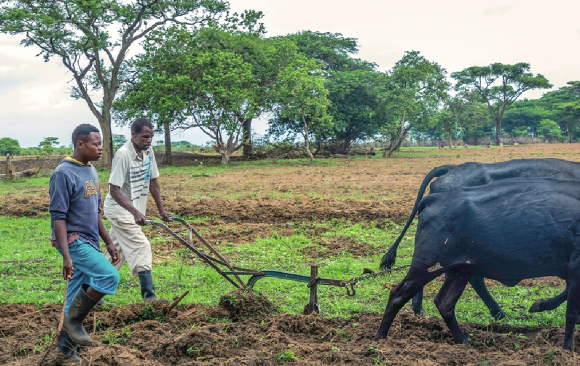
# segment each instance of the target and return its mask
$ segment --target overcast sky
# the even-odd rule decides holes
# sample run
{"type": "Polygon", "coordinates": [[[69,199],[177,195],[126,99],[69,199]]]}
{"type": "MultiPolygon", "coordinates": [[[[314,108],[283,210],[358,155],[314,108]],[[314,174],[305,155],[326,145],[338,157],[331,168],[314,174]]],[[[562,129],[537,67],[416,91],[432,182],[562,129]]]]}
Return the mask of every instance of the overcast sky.
{"type": "MultiPolygon", "coordinates": [[[[377,63],[381,70],[389,70],[405,51],[418,50],[429,60],[439,63],[450,73],[475,65],[483,66],[495,62],[509,63],[524,62],[530,63],[534,73],[542,73],[557,89],[572,80],[580,80],[580,0],[554,0],[550,1],[530,0],[505,1],[441,0],[418,0],[412,1],[372,0],[230,0],[232,10],[240,12],[246,9],[262,10],[265,15],[263,20],[269,35],[281,35],[304,30],[339,33],[359,39],[360,51],[357,57],[377,63]]],[[[62,144],[69,145],[71,131],[80,123],[99,124],[84,102],[71,99],[67,90],[72,85],[71,77],[56,58],[45,64],[41,58],[35,57],[37,49],[20,47],[18,37],[0,36],[0,136],[18,139],[22,147],[35,146],[45,137],[59,137],[62,144]]],[[[192,130],[174,134],[173,139],[183,139],[200,144],[209,139],[199,131],[192,130]]],[[[254,123],[256,132],[263,133],[266,127],[265,122],[254,123]]],[[[523,97],[538,98],[544,91],[530,91],[523,97]]],[[[115,133],[127,134],[128,128],[113,127],[115,133]]]]}

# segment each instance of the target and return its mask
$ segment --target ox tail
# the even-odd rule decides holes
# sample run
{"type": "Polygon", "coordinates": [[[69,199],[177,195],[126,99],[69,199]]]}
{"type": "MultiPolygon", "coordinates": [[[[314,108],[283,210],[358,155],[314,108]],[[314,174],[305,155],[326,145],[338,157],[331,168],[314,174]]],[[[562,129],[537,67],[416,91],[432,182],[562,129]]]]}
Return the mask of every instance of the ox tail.
{"type": "Polygon", "coordinates": [[[413,221],[418,211],[420,201],[423,197],[427,187],[434,178],[439,177],[446,174],[456,166],[454,165],[445,165],[436,168],[429,172],[424,179],[420,188],[412,211],[410,216],[398,238],[397,238],[395,242],[389,249],[382,258],[380,266],[380,269],[390,269],[395,263],[398,246],[402,240],[407,230],[413,221]]]}

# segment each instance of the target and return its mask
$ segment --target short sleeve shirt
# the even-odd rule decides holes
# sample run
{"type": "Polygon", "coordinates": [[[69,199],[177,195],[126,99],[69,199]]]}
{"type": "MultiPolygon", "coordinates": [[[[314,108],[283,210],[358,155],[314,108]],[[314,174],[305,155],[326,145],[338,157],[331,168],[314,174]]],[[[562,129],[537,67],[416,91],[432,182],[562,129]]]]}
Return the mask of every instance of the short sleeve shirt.
{"type": "MultiPolygon", "coordinates": [[[[111,174],[108,183],[120,187],[121,194],[139,211],[144,215],[146,211],[147,201],[149,190],[150,180],[157,178],[159,174],[154,154],[151,148],[143,151],[143,159],[138,156],[132,142],[130,140],[118,150],[115,155],[112,164],[111,174]]],[[[107,218],[117,218],[131,215],[127,210],[122,207],[114,200],[109,191],[106,197],[104,205],[104,213],[107,218]]]]}

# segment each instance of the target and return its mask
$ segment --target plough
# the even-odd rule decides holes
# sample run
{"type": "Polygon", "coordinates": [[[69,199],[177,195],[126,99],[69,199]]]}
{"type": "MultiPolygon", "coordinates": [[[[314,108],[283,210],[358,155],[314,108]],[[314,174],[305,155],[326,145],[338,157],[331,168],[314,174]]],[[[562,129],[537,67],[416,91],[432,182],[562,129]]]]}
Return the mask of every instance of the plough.
{"type": "Polygon", "coordinates": [[[270,269],[264,270],[254,270],[237,267],[232,265],[195,230],[188,222],[181,218],[173,217],[171,221],[180,223],[186,226],[185,230],[174,231],[165,224],[157,221],[149,220],[146,222],[151,225],[163,228],[183,245],[199,257],[205,263],[214,269],[230,283],[235,287],[239,289],[252,289],[256,282],[261,279],[268,278],[274,278],[305,283],[310,290],[310,302],[305,306],[304,313],[309,314],[315,311],[320,312],[317,296],[317,285],[327,285],[345,288],[348,296],[355,296],[354,283],[356,282],[327,278],[318,276],[318,266],[311,266],[311,274],[307,275],[289,272],[270,269]],[[194,247],[194,236],[210,251],[209,255],[194,247]],[[177,232],[189,231],[189,239],[188,241],[177,232]],[[246,284],[239,276],[251,276],[246,284]]]}

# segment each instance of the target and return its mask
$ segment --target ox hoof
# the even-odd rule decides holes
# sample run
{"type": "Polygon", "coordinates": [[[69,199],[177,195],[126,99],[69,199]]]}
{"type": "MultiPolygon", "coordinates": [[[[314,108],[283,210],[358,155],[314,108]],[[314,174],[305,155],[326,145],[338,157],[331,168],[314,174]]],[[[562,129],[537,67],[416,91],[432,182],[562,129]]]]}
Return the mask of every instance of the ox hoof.
{"type": "Polygon", "coordinates": [[[532,305],[529,310],[529,314],[530,313],[540,312],[543,311],[542,306],[542,305],[544,301],[542,300],[536,300],[532,305]]]}
{"type": "Polygon", "coordinates": [[[419,312],[415,312],[414,315],[417,317],[426,317],[426,314],[424,310],[422,308],[419,312]]]}
{"type": "Polygon", "coordinates": [[[503,310],[498,311],[500,312],[490,312],[490,315],[497,321],[504,319],[507,316],[503,310]]]}

